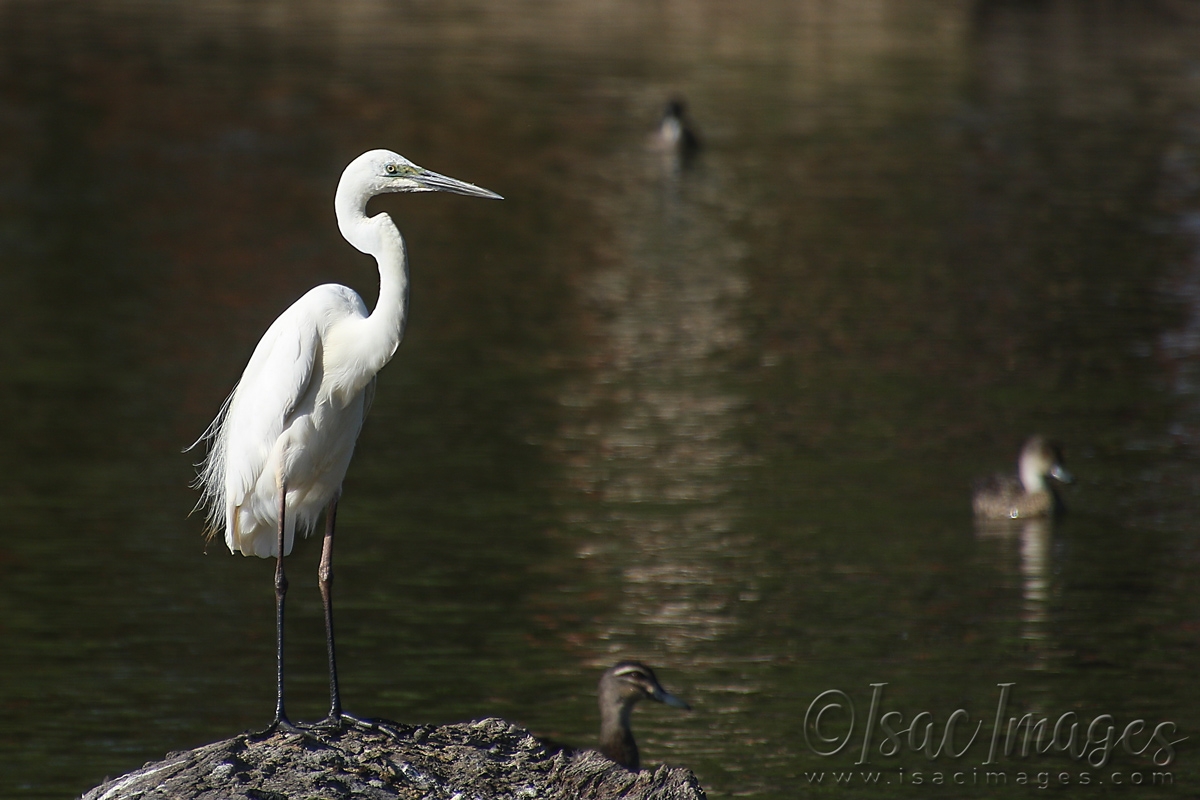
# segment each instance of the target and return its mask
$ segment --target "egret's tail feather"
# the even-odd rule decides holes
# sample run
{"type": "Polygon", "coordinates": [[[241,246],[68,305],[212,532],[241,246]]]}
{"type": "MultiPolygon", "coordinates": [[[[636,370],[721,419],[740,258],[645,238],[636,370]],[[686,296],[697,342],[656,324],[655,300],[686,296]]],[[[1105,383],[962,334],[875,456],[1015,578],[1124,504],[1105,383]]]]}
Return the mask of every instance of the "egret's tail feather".
{"type": "MultiPolygon", "coordinates": [[[[246,512],[241,508],[230,509],[226,529],[225,541],[231,553],[240,553],[246,556],[256,556],[262,558],[278,557],[277,530],[276,521],[256,519],[252,516],[242,517],[246,512]]],[[[286,528],[284,532],[284,556],[290,555],[293,549],[297,527],[294,517],[289,517],[286,522],[286,528]]]]}
{"type": "Polygon", "coordinates": [[[196,464],[197,474],[191,485],[202,493],[189,515],[203,509],[207,524],[207,536],[210,541],[223,527],[227,527],[226,507],[225,472],[227,437],[225,426],[229,409],[237,389],[236,385],[222,405],[217,415],[198,439],[183,452],[189,452],[203,442],[208,442],[208,451],[204,459],[196,464]]]}

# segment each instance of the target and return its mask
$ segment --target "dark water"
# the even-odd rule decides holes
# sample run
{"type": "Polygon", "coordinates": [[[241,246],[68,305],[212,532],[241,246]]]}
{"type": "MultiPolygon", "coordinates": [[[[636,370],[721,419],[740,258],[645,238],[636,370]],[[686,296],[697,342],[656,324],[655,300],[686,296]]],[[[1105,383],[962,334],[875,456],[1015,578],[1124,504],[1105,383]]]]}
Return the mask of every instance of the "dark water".
{"type": "MultiPolygon", "coordinates": [[[[645,761],[690,766],[713,796],[1014,796],[1042,784],[1077,793],[1191,798],[1200,790],[1200,696],[1195,679],[1200,613],[1200,7],[1193,2],[589,3],[0,2],[0,506],[8,533],[0,544],[0,797],[64,798],[161,755],[266,724],[273,700],[271,564],[205,544],[185,447],[205,429],[269,321],[314,283],[336,280],[374,298],[373,266],[339,239],[331,209],[337,174],[355,154],[379,146],[506,195],[503,204],[442,195],[385,198],[411,247],[413,296],[407,339],[385,372],[344,491],[337,582],[344,699],[349,711],[410,721],[451,721],[497,714],[564,741],[593,741],[595,679],[618,658],[643,658],[695,711],[640,707],[634,718],[645,761]],[[972,477],[1011,466],[1023,437],[1038,430],[1062,439],[1076,477],[1062,523],[975,530],[967,496],[972,477]],[[1077,729],[1076,752],[988,754],[1000,697],[1006,719],[1028,713],[1077,729]],[[671,93],[686,94],[707,148],[687,169],[646,150],[646,135],[671,93]],[[919,753],[931,714],[934,749],[959,708],[951,755],[919,753]],[[843,691],[857,714],[805,717],[843,691]],[[851,741],[824,758],[818,734],[851,741]],[[871,716],[870,764],[858,765],[871,716]]],[[[290,702],[294,717],[319,718],[326,707],[314,541],[291,559],[290,702]]]]}

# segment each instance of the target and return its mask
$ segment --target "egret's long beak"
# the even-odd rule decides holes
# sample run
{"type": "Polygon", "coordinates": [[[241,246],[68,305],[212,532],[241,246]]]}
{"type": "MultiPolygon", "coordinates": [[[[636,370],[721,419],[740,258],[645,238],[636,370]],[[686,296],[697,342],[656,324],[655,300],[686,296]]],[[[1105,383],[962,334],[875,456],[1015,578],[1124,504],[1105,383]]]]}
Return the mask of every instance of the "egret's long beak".
{"type": "Polygon", "coordinates": [[[417,172],[406,177],[418,183],[428,191],[443,191],[463,195],[494,199],[504,199],[501,195],[480,187],[427,170],[420,168],[417,172]]]}
{"type": "Polygon", "coordinates": [[[660,686],[656,686],[651,694],[651,698],[672,707],[691,710],[690,705],[680,698],[669,693],[660,686]]]}

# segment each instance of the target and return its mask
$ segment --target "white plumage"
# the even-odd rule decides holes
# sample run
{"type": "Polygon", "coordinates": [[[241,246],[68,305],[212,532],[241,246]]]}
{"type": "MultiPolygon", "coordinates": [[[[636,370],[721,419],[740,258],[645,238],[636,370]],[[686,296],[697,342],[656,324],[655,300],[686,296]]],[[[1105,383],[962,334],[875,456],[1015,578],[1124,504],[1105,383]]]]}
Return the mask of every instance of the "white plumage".
{"type": "Polygon", "coordinates": [[[354,290],[332,283],[313,288],[277,318],[260,340],[233,393],[205,435],[211,444],[197,480],[213,529],[223,529],[230,552],[263,557],[277,556],[278,486],[287,482],[284,555],[291,552],[297,527],[308,534],[322,511],[340,490],[373,391],[376,374],[393,355],[403,334],[407,300],[407,259],[401,234],[386,212],[368,218],[365,205],[372,196],[387,192],[446,191],[498,199],[494,193],[424,170],[391,151],[375,150],[358,157],[344,170],[334,201],[339,227],[347,241],[378,260],[380,295],[373,314],[354,290]]]}
{"type": "Polygon", "coordinates": [[[286,477],[288,489],[284,555],[291,554],[297,525],[306,535],[313,528],[321,512],[340,489],[375,385],[373,374],[365,388],[356,390],[355,376],[363,369],[336,369],[343,360],[331,346],[332,332],[347,321],[367,319],[367,308],[359,296],[345,286],[327,284],[309,291],[274,322],[257,346],[219,424],[211,454],[204,466],[206,486],[214,486],[212,523],[224,525],[226,543],[231,552],[262,557],[277,556],[277,514],[279,477],[286,477]]]}
{"type": "MultiPolygon", "coordinates": [[[[358,157],[347,166],[336,189],[335,209],[340,232],[355,248],[376,258],[380,280],[379,300],[371,314],[358,294],[343,285],[327,284],[313,288],[278,317],[262,337],[229,399],[204,436],[210,448],[196,479],[212,531],[223,530],[231,553],[279,558],[276,581],[280,670],[279,702],[276,723],[287,721],[282,712],[282,604],[286,586],[281,561],[292,549],[297,528],[307,535],[324,509],[331,515],[374,392],[376,374],[393,356],[403,335],[407,306],[407,259],[402,235],[386,212],[367,217],[366,204],[380,193],[442,191],[500,199],[498,194],[426,170],[387,150],[373,150],[358,157]],[[280,497],[285,488],[283,523],[280,531],[280,497]]],[[[337,710],[328,574],[333,527],[329,525],[322,560],[322,590],[326,603],[334,716],[337,710]]]]}

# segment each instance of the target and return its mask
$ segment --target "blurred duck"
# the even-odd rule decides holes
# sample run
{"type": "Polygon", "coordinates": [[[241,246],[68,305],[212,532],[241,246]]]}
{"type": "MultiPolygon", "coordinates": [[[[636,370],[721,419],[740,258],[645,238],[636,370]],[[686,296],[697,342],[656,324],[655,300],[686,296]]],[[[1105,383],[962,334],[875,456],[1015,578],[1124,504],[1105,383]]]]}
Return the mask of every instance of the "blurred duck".
{"type": "Polygon", "coordinates": [[[685,160],[689,159],[698,153],[701,144],[698,136],[689,124],[684,101],[678,98],[673,98],[666,104],[663,115],[654,138],[657,147],[665,152],[675,153],[685,160]]]}
{"type": "Polygon", "coordinates": [[[601,716],[600,741],[599,751],[608,758],[634,772],[640,769],[639,752],[630,727],[630,714],[635,704],[645,697],[676,708],[690,710],[690,705],[663,689],[651,668],[637,661],[622,661],[606,671],[600,679],[598,697],[601,716]]]}
{"type": "Polygon", "coordinates": [[[1041,436],[1033,436],[1025,444],[1018,459],[1018,476],[997,475],[977,483],[973,495],[973,506],[976,517],[986,519],[1011,519],[1037,517],[1050,515],[1061,509],[1059,501],[1047,478],[1052,478],[1064,484],[1073,482],[1073,478],[1064,466],[1060,448],[1041,436]]]}

